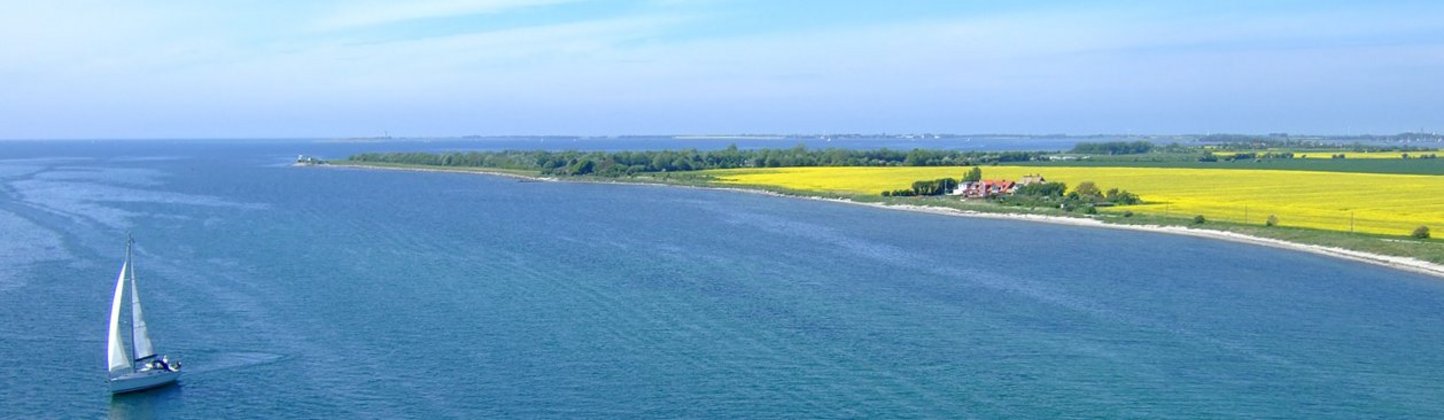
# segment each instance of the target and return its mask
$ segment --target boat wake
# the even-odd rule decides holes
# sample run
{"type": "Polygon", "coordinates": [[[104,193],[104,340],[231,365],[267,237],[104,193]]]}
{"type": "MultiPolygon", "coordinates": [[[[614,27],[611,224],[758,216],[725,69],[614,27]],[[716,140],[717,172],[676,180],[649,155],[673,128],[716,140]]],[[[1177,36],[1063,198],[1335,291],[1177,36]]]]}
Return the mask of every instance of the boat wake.
{"type": "Polygon", "coordinates": [[[191,375],[264,365],[284,360],[286,356],[281,354],[260,352],[208,351],[181,351],[180,354],[184,354],[186,358],[187,373],[191,375]]]}

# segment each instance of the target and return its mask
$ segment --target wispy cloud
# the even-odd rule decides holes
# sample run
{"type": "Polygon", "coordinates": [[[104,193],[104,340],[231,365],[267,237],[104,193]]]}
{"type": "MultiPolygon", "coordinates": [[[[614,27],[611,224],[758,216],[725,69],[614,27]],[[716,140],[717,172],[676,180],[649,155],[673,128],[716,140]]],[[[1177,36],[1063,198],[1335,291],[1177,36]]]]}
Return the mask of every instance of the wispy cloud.
{"type": "Polygon", "coordinates": [[[260,8],[246,0],[197,7],[180,4],[57,0],[83,3],[28,3],[0,16],[0,42],[0,64],[0,115],[8,116],[0,137],[155,135],[161,126],[175,135],[324,135],[378,124],[410,133],[576,133],[772,131],[1173,131],[1329,131],[1352,127],[1377,131],[1416,127],[1444,110],[1444,85],[1433,82],[1444,69],[1444,31],[1430,19],[1440,7],[1403,12],[1383,6],[1241,10],[1237,7],[1102,7],[1055,5],[984,12],[827,22],[805,7],[738,13],[750,4],[706,0],[678,8],[674,0],[559,6],[564,0],[433,1],[355,6],[315,3],[260,8]],[[766,15],[771,24],[756,26],[753,19],[766,15]]]}
{"type": "Polygon", "coordinates": [[[495,14],[529,8],[556,5],[579,0],[424,0],[423,1],[379,2],[345,6],[316,20],[314,27],[320,30],[335,30],[403,22],[416,20],[475,15],[495,14]]]}

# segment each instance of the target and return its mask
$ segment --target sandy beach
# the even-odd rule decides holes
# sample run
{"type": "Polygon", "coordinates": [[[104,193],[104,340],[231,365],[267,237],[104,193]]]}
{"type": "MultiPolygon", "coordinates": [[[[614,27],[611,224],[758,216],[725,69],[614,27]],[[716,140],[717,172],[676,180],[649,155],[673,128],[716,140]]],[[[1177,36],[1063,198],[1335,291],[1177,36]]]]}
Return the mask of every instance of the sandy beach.
{"type": "MultiPolygon", "coordinates": [[[[1419,259],[1384,255],[1340,248],[1298,243],[1216,230],[1178,226],[1109,224],[1096,219],[1013,213],[988,213],[940,207],[913,205],[892,205],[880,203],[867,203],[837,198],[792,195],[753,189],[734,187],[701,187],[639,182],[578,180],[581,182],[602,182],[712,189],[766,195],[785,198],[815,200],[893,210],[918,212],[949,216],[1024,221],[1083,227],[1113,229],[1181,235],[1271,247],[1322,255],[1444,278],[1444,264],[1437,264],[1419,259]]],[[[446,172],[501,176],[536,181],[561,181],[557,178],[532,176],[496,171],[452,169],[392,167],[361,165],[315,165],[325,167],[431,172],[446,172]]]]}

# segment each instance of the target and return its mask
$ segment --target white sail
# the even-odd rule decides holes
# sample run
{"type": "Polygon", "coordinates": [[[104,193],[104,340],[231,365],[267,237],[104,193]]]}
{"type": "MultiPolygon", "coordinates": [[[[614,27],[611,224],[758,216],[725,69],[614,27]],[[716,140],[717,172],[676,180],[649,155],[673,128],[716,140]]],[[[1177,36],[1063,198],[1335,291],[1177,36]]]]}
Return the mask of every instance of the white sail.
{"type": "Polygon", "coordinates": [[[134,268],[132,267],[129,274],[132,309],[132,342],[135,361],[154,356],[155,354],[142,313],[141,305],[136,282],[134,268]]]}
{"type": "Polygon", "coordinates": [[[128,254],[117,280],[110,312],[108,341],[108,369],[112,376],[119,372],[132,370],[131,359],[127,356],[120,332],[120,322],[125,282],[129,268],[129,257],[128,254]]]}

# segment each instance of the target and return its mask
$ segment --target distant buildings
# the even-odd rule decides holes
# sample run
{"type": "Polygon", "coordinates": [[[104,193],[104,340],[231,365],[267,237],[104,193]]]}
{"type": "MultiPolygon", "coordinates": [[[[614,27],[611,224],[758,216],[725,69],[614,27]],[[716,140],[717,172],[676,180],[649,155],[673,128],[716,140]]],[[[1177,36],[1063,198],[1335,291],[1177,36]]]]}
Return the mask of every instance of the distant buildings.
{"type": "Polygon", "coordinates": [[[1006,180],[983,180],[961,183],[957,191],[961,191],[960,195],[966,198],[989,198],[1001,195],[1012,194],[1018,186],[1015,182],[1006,180]]]}
{"type": "Polygon", "coordinates": [[[1032,174],[1030,175],[1026,175],[1019,180],[1018,183],[1019,186],[1023,186],[1046,183],[1046,179],[1040,174],[1032,174]]]}
{"type": "Polygon", "coordinates": [[[1033,174],[1025,176],[1017,182],[1006,180],[985,180],[965,182],[960,184],[950,195],[968,198],[991,198],[1004,195],[1010,195],[1016,192],[1018,188],[1023,186],[1046,183],[1045,178],[1039,174],[1033,174]]]}

